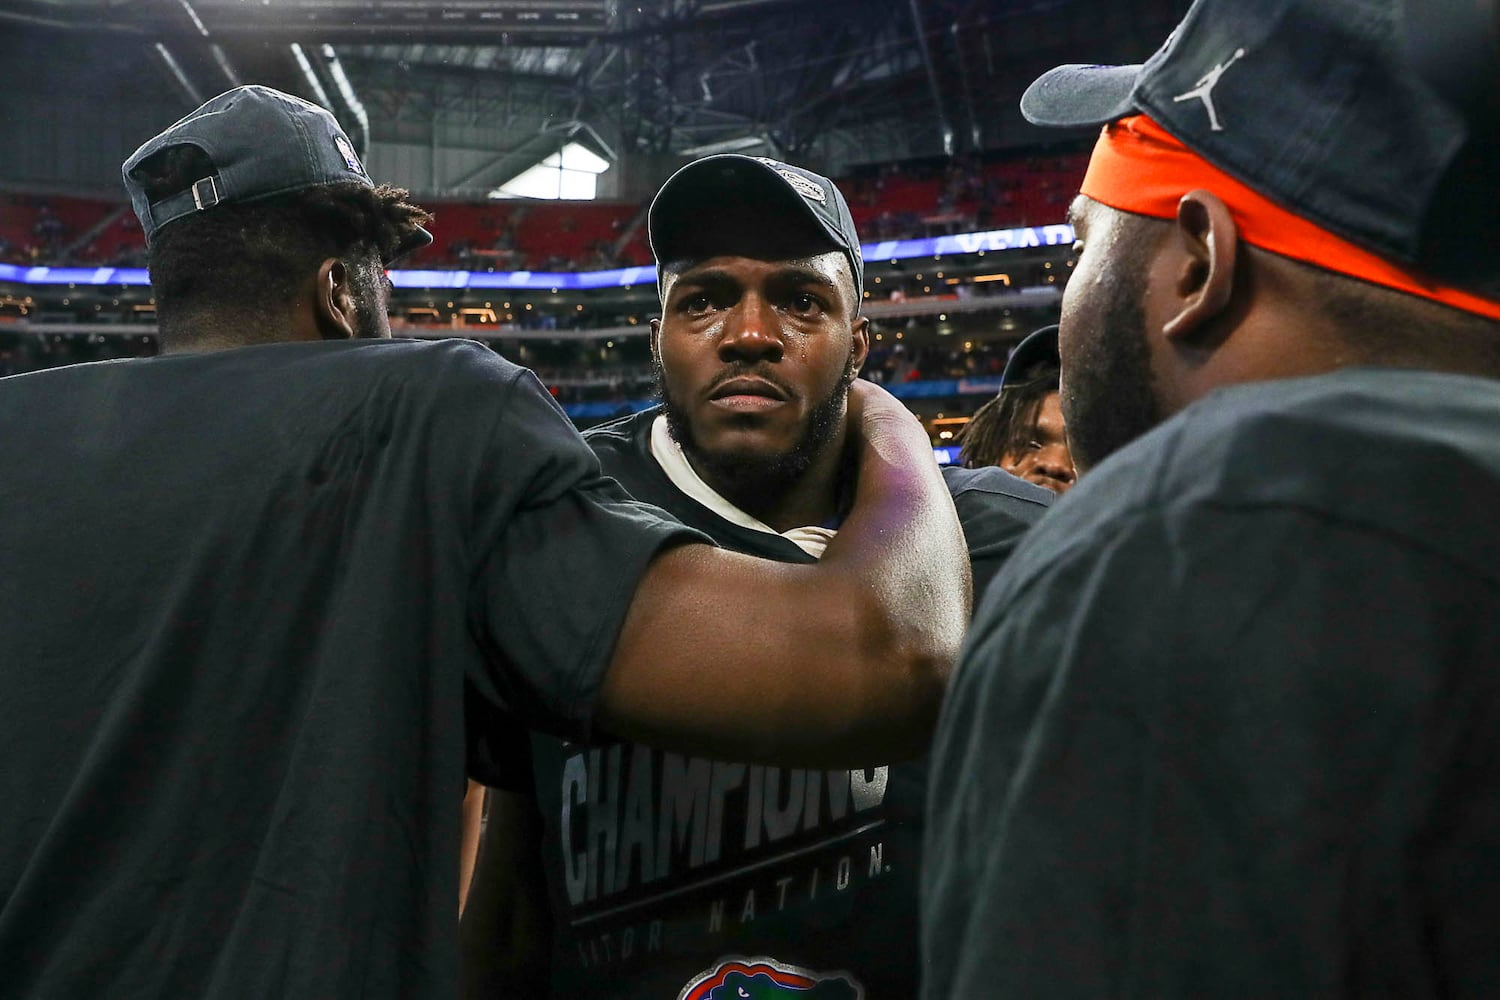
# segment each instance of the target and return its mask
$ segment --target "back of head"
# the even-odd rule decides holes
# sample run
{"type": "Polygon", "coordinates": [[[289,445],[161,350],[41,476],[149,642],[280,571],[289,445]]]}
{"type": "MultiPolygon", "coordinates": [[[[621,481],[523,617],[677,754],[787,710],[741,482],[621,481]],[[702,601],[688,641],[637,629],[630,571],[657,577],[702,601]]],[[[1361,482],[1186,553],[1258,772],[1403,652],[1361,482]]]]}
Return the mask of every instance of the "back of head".
{"type": "Polygon", "coordinates": [[[163,343],[169,349],[289,340],[291,313],[300,287],[329,259],[338,260],[347,271],[365,332],[372,329],[384,264],[432,240],[423,227],[429,214],[405,201],[406,191],[372,184],[348,140],[327,111],[264,87],[242,87],[217,97],[142,146],[124,165],[122,173],[148,242],[149,263],[163,343]]]}
{"type": "Polygon", "coordinates": [[[1119,212],[1173,221],[1183,194],[1202,187],[1224,201],[1241,242],[1301,266],[1308,294],[1297,296],[1306,315],[1348,342],[1356,361],[1500,371],[1486,338],[1500,339],[1500,254],[1452,229],[1463,205],[1490,213],[1498,202],[1495,172],[1475,169],[1489,134],[1436,92],[1409,57],[1402,0],[1197,0],[1165,45],[1142,66],[1060,66],[1035,81],[1022,99],[1022,111],[1033,123],[1058,126],[1105,125],[1082,194],[1119,212]],[[1368,339],[1360,334],[1374,319],[1379,329],[1368,339]]]}

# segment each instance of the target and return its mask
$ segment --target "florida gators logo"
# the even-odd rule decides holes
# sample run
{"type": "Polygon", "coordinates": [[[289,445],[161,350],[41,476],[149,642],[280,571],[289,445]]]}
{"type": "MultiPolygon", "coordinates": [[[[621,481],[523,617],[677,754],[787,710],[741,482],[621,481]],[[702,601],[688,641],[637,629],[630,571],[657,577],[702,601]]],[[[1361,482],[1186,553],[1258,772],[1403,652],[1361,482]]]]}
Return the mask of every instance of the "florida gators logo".
{"type": "Polygon", "coordinates": [[[764,957],[750,958],[728,958],[698,976],[679,993],[678,1000],[778,1000],[789,997],[793,1000],[863,1000],[864,988],[848,973],[843,971],[822,973],[785,965],[764,957]]]}

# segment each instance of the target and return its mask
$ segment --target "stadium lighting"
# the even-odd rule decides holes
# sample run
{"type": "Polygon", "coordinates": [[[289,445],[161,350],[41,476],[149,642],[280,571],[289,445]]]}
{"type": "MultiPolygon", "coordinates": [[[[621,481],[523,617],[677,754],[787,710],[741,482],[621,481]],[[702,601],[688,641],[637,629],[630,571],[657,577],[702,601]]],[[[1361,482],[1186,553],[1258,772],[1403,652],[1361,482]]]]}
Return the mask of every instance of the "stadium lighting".
{"type": "Polygon", "coordinates": [[[593,200],[596,195],[598,175],[609,169],[610,163],[580,143],[568,143],[563,148],[489,193],[491,198],[529,198],[553,200],[593,200]]]}

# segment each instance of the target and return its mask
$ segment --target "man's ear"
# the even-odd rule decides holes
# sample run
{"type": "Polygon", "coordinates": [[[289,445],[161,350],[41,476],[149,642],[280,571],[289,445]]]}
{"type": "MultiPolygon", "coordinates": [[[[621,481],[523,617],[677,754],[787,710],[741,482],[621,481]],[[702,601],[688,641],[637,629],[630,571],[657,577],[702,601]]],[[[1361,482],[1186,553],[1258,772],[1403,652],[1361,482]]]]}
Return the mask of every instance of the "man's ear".
{"type": "Polygon", "coordinates": [[[1162,325],[1162,332],[1170,340],[1188,341],[1208,327],[1215,318],[1227,309],[1233,297],[1238,244],[1238,231],[1228,208],[1217,196],[1206,190],[1196,189],[1184,194],[1178,204],[1176,219],[1172,223],[1179,256],[1173,283],[1177,304],[1174,314],[1162,325]]]}
{"type": "Polygon", "coordinates": [[[852,325],[852,339],[850,357],[848,368],[850,378],[857,377],[865,362],[869,351],[869,339],[871,322],[868,317],[860,316],[855,319],[852,325]]]}
{"type": "Polygon", "coordinates": [[[352,339],[357,336],[358,328],[351,274],[345,264],[337,258],[327,258],[319,267],[315,280],[314,315],[319,335],[326,340],[352,339]]]}
{"type": "Polygon", "coordinates": [[[649,322],[650,333],[649,340],[650,349],[653,359],[658,365],[661,363],[660,342],[661,319],[657,318],[651,318],[649,322]]]}

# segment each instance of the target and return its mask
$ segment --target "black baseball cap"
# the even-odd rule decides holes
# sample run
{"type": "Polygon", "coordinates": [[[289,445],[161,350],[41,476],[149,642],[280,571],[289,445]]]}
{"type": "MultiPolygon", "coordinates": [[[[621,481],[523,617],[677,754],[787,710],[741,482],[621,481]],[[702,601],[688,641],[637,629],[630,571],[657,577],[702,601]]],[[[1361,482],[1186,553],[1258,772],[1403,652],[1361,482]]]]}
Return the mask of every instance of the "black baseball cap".
{"type": "MultiPolygon", "coordinates": [[[[122,176],[148,244],[161,228],[177,220],[222,204],[241,204],[321,185],[349,182],[374,187],[345,132],[328,110],[266,86],[241,86],[215,97],[141,146],[123,163],[122,176]],[[134,172],[138,166],[161,150],[182,145],[197,146],[213,164],[215,172],[194,182],[189,188],[152,203],[134,172]]],[[[418,226],[398,247],[386,264],[432,242],[432,234],[418,226]]]]}
{"type": "Polygon", "coordinates": [[[1413,264],[1419,260],[1427,218],[1442,181],[1470,137],[1464,118],[1431,90],[1405,56],[1400,0],[1197,0],[1163,46],[1141,66],[1064,65],[1041,76],[1020,100],[1022,113],[1031,123],[1047,126],[1099,125],[1142,112],[1203,158],[1294,213],[1375,252],[1413,264]]]}
{"type": "Polygon", "coordinates": [[[799,167],[770,158],[733,154],[720,154],[699,159],[681,168],[666,181],[653,200],[648,213],[648,236],[657,264],[714,256],[733,244],[740,219],[773,219],[786,238],[841,251],[849,258],[856,294],[856,308],[863,297],[863,263],[858,236],[845,198],[830,179],[799,167]]]}
{"type": "Polygon", "coordinates": [[[1060,368],[1059,329],[1058,325],[1049,325],[1036,330],[1023,339],[1012,352],[1007,361],[1001,376],[1000,391],[1004,391],[1009,386],[1026,379],[1028,370],[1041,363],[1047,363],[1056,368],[1060,368]]]}

